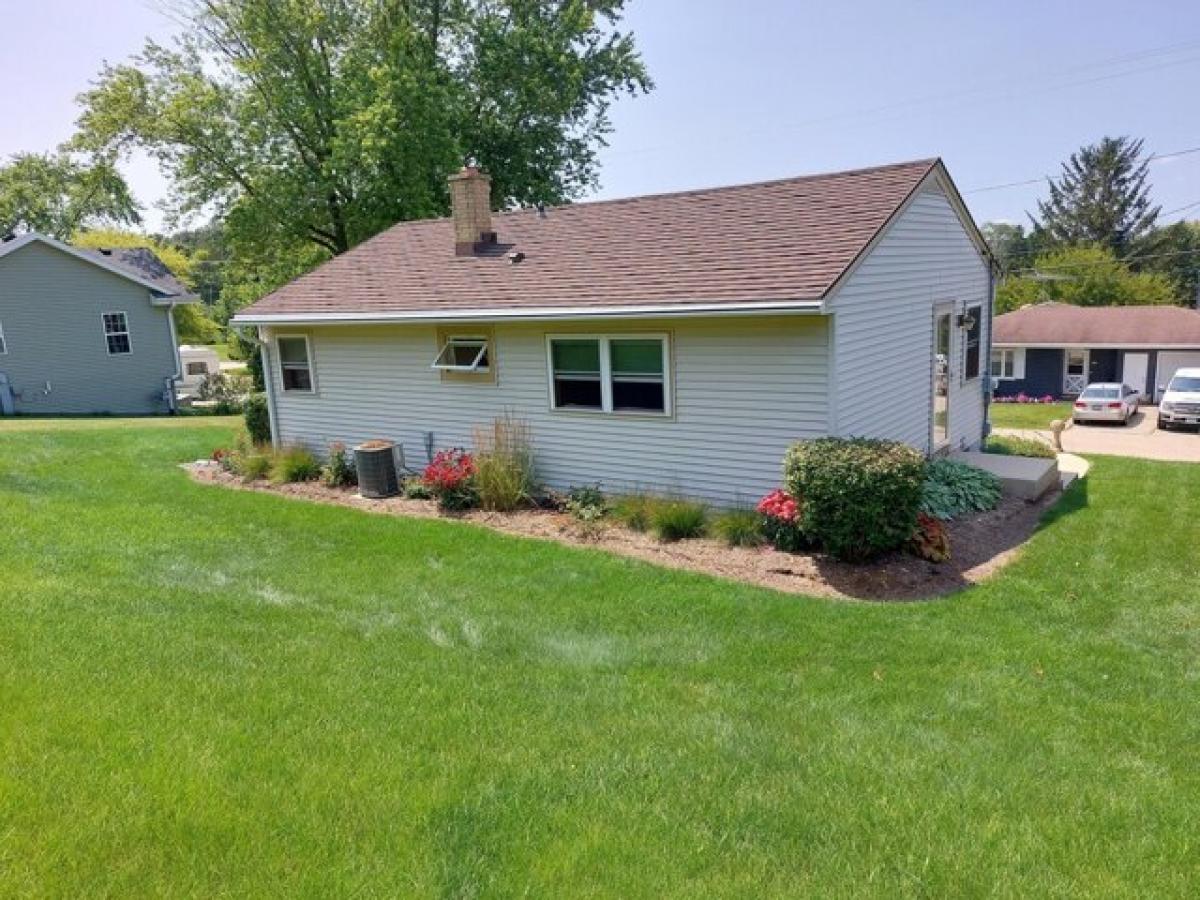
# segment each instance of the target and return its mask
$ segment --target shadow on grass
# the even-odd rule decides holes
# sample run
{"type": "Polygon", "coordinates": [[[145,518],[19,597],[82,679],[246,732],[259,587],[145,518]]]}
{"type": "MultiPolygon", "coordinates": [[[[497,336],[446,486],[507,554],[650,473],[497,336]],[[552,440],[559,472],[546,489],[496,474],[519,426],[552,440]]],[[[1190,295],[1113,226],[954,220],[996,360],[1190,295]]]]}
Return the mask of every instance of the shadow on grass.
{"type": "Polygon", "coordinates": [[[875,601],[909,601],[932,600],[962,591],[997,573],[1014,560],[1027,542],[1043,530],[1088,505],[1087,478],[1076,480],[1066,492],[1055,490],[1033,504],[1007,497],[997,509],[948,523],[952,557],[946,563],[934,564],[901,552],[894,552],[866,564],[848,564],[820,555],[813,555],[814,563],[822,579],[839,592],[855,599],[875,601]]]}

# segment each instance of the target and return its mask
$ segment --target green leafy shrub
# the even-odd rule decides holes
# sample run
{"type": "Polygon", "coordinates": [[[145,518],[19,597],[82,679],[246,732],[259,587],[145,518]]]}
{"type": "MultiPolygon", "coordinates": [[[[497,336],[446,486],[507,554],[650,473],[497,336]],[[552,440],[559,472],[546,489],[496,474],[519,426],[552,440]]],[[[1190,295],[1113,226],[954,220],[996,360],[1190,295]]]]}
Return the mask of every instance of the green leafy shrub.
{"type": "Polygon", "coordinates": [[[703,504],[679,499],[663,499],[653,503],[650,515],[650,525],[656,537],[662,542],[671,542],[704,536],[707,526],[707,509],[703,504]]]}
{"type": "Polygon", "coordinates": [[[271,468],[273,460],[273,452],[269,444],[255,444],[245,429],[241,429],[236,436],[232,449],[228,450],[221,461],[224,468],[228,471],[239,476],[247,482],[266,477],[271,468]]]}
{"type": "Polygon", "coordinates": [[[762,517],[753,509],[734,509],[725,511],[716,516],[712,523],[712,530],[723,542],[732,547],[759,547],[765,542],[762,527],[762,517]]]}
{"type": "Polygon", "coordinates": [[[265,393],[256,393],[248,396],[243,403],[243,413],[246,429],[251,440],[256,444],[265,444],[270,442],[272,438],[268,407],[265,393]]]}
{"type": "Polygon", "coordinates": [[[951,555],[949,537],[944,521],[922,512],[918,514],[916,527],[907,545],[909,552],[918,557],[934,563],[941,563],[949,560],[951,555]]]}
{"type": "Polygon", "coordinates": [[[327,463],[322,470],[322,480],[328,487],[345,487],[357,484],[357,469],[352,455],[343,443],[336,442],[330,445],[327,463]]]}
{"type": "Polygon", "coordinates": [[[529,504],[533,496],[534,484],[533,454],[530,445],[528,424],[505,413],[486,428],[476,428],[474,432],[475,451],[473,484],[481,506],[486,510],[508,512],[529,504]]]}
{"type": "Polygon", "coordinates": [[[619,497],[612,506],[612,516],[620,523],[633,531],[644,532],[650,528],[652,513],[657,502],[655,498],[642,494],[632,494],[619,497]]]}
{"type": "Polygon", "coordinates": [[[429,500],[434,499],[434,495],[431,489],[425,483],[421,477],[410,477],[404,481],[401,490],[402,495],[405,499],[418,500],[429,500]]]}
{"type": "Polygon", "coordinates": [[[563,508],[575,518],[581,521],[593,521],[603,518],[608,514],[609,508],[608,502],[598,485],[575,486],[569,489],[563,508]]]}
{"type": "Polygon", "coordinates": [[[284,448],[275,453],[270,469],[270,480],[277,484],[291,483],[318,480],[321,476],[321,466],[315,456],[305,448],[296,446],[284,448]]]}
{"type": "Polygon", "coordinates": [[[437,501],[439,508],[445,511],[461,511],[476,507],[480,503],[475,484],[476,470],[474,456],[461,448],[453,448],[437,452],[423,472],[422,479],[431,494],[437,501]]]}
{"type": "Polygon", "coordinates": [[[968,512],[994,509],[1000,501],[1001,487],[999,478],[979,468],[951,460],[940,459],[928,464],[920,502],[920,512],[941,520],[951,520],[968,512]]]}
{"type": "Polygon", "coordinates": [[[834,557],[849,561],[862,561],[903,545],[913,535],[927,463],[916,449],[897,442],[856,438],[822,438],[793,445],[784,457],[784,477],[790,495],[803,498],[800,519],[802,531],[834,557]]]}
{"type": "Polygon", "coordinates": [[[1057,454],[1053,447],[1039,439],[1005,435],[991,435],[986,441],[983,448],[984,452],[1001,455],[1008,455],[1052,459],[1056,458],[1057,454]]]}

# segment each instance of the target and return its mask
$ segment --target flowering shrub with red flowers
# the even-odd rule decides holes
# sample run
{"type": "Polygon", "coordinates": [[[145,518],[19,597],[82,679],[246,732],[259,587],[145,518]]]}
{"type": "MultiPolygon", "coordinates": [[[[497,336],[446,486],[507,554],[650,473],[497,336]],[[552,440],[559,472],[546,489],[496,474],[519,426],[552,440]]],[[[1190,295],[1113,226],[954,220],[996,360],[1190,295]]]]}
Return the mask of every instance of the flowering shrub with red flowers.
{"type": "Polygon", "coordinates": [[[789,493],[780,489],[776,489],[761,499],[757,506],[756,510],[762,518],[762,531],[767,540],[777,549],[786,552],[795,552],[805,547],[807,543],[800,526],[802,504],[789,493]]]}
{"type": "Polygon", "coordinates": [[[458,510],[467,509],[477,505],[478,499],[473,482],[476,469],[472,455],[463,449],[457,448],[438,452],[422,474],[422,482],[433,494],[441,508],[448,510],[458,510]]]}

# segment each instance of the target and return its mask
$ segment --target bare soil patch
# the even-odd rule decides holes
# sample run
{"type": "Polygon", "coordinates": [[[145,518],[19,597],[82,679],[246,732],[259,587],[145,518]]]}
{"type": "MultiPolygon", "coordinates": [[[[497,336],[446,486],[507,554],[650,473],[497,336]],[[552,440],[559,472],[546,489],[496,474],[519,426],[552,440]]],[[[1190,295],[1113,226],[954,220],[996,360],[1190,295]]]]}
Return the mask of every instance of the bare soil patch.
{"type": "Polygon", "coordinates": [[[940,597],[979,583],[1013,560],[1037,527],[1042,516],[1062,494],[1056,488],[1034,504],[1006,497],[996,509],[948,522],[952,559],[937,565],[900,552],[890,553],[868,564],[846,564],[818,552],[790,554],[770,548],[735,548],[708,537],[669,544],[610,522],[584,529],[569,513],[533,509],[505,514],[476,511],[454,514],[441,513],[434,502],[396,498],[373,500],[360,497],[354,488],[331,488],[316,482],[275,485],[262,480],[249,483],[209,462],[185,465],[192,478],[201,482],[343,506],[381,514],[465,521],[510,534],[599,549],[669,567],[699,572],[797,594],[877,601],[905,601],[940,597]]]}

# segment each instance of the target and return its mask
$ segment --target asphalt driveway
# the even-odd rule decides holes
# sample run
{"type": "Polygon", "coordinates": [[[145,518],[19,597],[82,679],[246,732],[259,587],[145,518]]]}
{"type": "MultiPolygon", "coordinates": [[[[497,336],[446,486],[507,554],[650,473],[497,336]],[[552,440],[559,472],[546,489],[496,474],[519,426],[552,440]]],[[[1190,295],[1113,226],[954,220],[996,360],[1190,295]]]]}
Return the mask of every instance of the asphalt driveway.
{"type": "MultiPolygon", "coordinates": [[[[1157,407],[1145,407],[1139,411],[1128,426],[1104,424],[1070,425],[1064,432],[1062,438],[1063,449],[1068,453],[1113,455],[1167,461],[1200,462],[1200,434],[1197,430],[1165,432],[1157,429],[1157,407]]],[[[1050,430],[1031,430],[997,429],[995,433],[1036,437],[1051,443],[1052,437],[1050,430]]]]}

